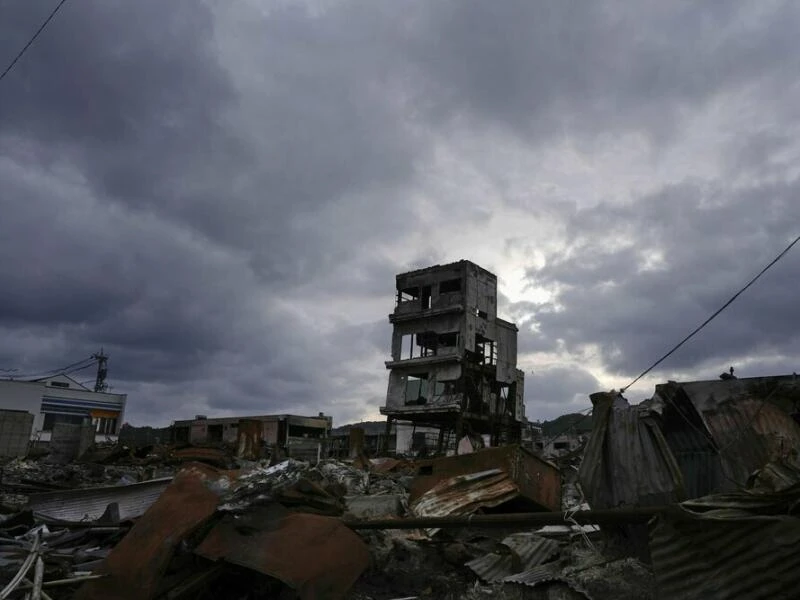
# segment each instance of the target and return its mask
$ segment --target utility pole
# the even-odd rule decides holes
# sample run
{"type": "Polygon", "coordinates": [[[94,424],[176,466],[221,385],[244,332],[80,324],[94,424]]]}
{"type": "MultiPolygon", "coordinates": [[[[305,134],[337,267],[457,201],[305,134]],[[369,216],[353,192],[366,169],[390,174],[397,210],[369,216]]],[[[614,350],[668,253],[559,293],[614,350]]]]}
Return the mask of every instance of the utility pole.
{"type": "Polygon", "coordinates": [[[94,390],[96,392],[104,392],[108,389],[108,385],[106,383],[107,372],[108,370],[107,366],[108,356],[104,354],[103,348],[101,346],[101,351],[92,355],[93,359],[97,360],[97,373],[94,390]]]}

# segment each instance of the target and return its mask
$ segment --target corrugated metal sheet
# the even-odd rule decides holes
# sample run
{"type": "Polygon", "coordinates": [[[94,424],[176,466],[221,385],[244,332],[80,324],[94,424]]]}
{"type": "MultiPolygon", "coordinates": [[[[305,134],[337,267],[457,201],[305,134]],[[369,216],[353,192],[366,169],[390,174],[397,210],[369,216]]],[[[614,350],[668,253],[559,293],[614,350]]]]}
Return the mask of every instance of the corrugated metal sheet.
{"type": "Polygon", "coordinates": [[[420,517],[427,516],[440,516],[464,514],[469,514],[482,507],[496,506],[512,499],[518,495],[518,488],[507,474],[499,468],[466,475],[458,476],[442,481],[429,490],[422,496],[412,503],[411,508],[413,514],[420,517]]]}
{"type": "Polygon", "coordinates": [[[421,461],[417,462],[417,475],[412,483],[409,500],[414,501],[441,481],[457,476],[497,469],[507,473],[519,489],[520,496],[535,509],[556,511],[561,509],[561,474],[557,467],[517,445],[483,449],[469,454],[421,461]]]}
{"type": "MultiPolygon", "coordinates": [[[[480,508],[497,506],[516,498],[520,492],[506,472],[497,469],[454,477],[439,483],[410,505],[410,513],[418,517],[472,514],[480,508]]],[[[426,530],[428,535],[434,535],[439,529],[431,528],[426,530]]]]}
{"type": "Polygon", "coordinates": [[[342,598],[369,564],[369,551],[362,539],[337,519],[318,515],[269,513],[267,509],[238,517],[228,516],[214,527],[196,550],[197,554],[212,560],[222,560],[254,570],[282,581],[297,591],[301,600],[322,600],[342,598]]]}
{"type": "Polygon", "coordinates": [[[564,576],[556,566],[546,565],[541,565],[527,571],[505,578],[504,582],[522,584],[531,587],[535,587],[539,585],[556,582],[562,583],[569,587],[570,589],[586,598],[590,598],[587,592],[575,581],[568,577],[564,576]]]}
{"type": "Polygon", "coordinates": [[[787,413],[765,400],[743,399],[735,402],[717,405],[714,409],[702,412],[702,416],[719,450],[725,477],[740,486],[745,485],[751,473],[776,457],[787,454],[791,449],[800,449],[800,427],[787,413]]]}
{"type": "Polygon", "coordinates": [[[752,494],[740,494],[741,500],[737,504],[734,493],[685,503],[678,511],[659,516],[650,527],[650,547],[660,600],[786,600],[797,597],[797,591],[800,587],[800,555],[797,551],[800,540],[800,519],[794,516],[772,516],[758,512],[779,512],[800,499],[800,492],[796,491],[779,498],[773,495],[757,498],[752,494]],[[688,507],[700,509],[706,512],[698,512],[688,507]]]}
{"type": "Polygon", "coordinates": [[[648,416],[649,409],[647,405],[630,406],[623,397],[608,393],[600,393],[590,396],[594,405],[593,428],[579,471],[579,479],[587,500],[593,509],[625,506],[645,506],[664,505],[686,498],[681,470],[657,423],[648,416]]]}
{"type": "Polygon", "coordinates": [[[560,544],[556,541],[544,538],[531,533],[517,533],[509,536],[502,540],[501,544],[508,548],[507,552],[498,553],[494,552],[469,562],[465,564],[483,580],[489,582],[503,581],[508,577],[531,569],[542,564],[559,553],[560,544]]]}
{"type": "Polygon", "coordinates": [[[187,466],[179,472],[168,487],[142,518],[138,520],[127,535],[118,543],[95,573],[109,575],[104,578],[88,582],[79,589],[75,596],[76,600],[148,600],[157,594],[160,581],[176,549],[181,542],[214,514],[221,495],[231,484],[227,475],[209,466],[197,463],[187,466]]]}
{"type": "Polygon", "coordinates": [[[140,517],[159,497],[168,486],[172,478],[162,478],[129,485],[59,491],[30,495],[27,507],[37,514],[52,519],[75,522],[93,521],[102,516],[110,503],[118,503],[120,519],[125,520],[140,517]]]}

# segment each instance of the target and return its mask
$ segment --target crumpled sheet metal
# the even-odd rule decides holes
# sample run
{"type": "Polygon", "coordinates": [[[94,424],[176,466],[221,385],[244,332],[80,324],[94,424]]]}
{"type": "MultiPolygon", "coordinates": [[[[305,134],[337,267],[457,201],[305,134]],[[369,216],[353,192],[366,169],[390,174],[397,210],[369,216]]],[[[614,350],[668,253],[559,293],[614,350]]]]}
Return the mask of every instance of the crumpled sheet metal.
{"type": "Polygon", "coordinates": [[[413,514],[419,517],[469,514],[482,507],[493,507],[515,498],[518,494],[518,488],[506,473],[499,469],[492,469],[466,475],[461,475],[440,482],[412,503],[411,507],[413,514]]]}
{"type": "Polygon", "coordinates": [[[211,560],[221,560],[251,569],[280,580],[296,590],[301,600],[342,599],[369,564],[369,551],[362,539],[337,519],[318,515],[297,513],[269,515],[255,513],[239,516],[229,515],[212,529],[195,551],[198,555],[211,560]]]}
{"type": "Polygon", "coordinates": [[[718,600],[768,600],[796,598],[800,585],[800,517],[788,514],[799,509],[800,489],[794,487],[783,492],[759,495],[751,492],[727,493],[685,502],[674,511],[661,514],[650,526],[650,553],[661,600],[697,600],[711,598],[718,600]]]}
{"type": "Polygon", "coordinates": [[[567,576],[563,575],[557,565],[541,565],[520,573],[509,576],[504,579],[504,583],[513,583],[525,585],[529,587],[535,587],[544,584],[556,582],[563,583],[572,590],[583,595],[586,599],[591,599],[587,591],[573,579],[567,576]]]}
{"type": "Polygon", "coordinates": [[[221,495],[230,485],[229,476],[207,465],[197,463],[185,466],[175,477],[170,485],[113,550],[95,573],[109,575],[105,578],[83,584],[75,596],[75,600],[106,600],[112,598],[119,600],[147,600],[156,596],[162,576],[179,544],[214,514],[221,495]]]}
{"type": "Polygon", "coordinates": [[[415,501],[440,482],[457,476],[497,469],[506,472],[519,490],[520,500],[533,505],[530,509],[556,511],[561,509],[561,473],[556,466],[517,445],[509,445],[482,449],[468,454],[437,458],[417,462],[417,475],[413,481],[410,492],[411,502],[415,501]]]}
{"type": "Polygon", "coordinates": [[[493,552],[465,564],[483,580],[490,583],[505,581],[508,577],[520,574],[544,563],[559,553],[560,544],[556,541],[544,538],[531,533],[517,533],[508,536],[502,540],[501,544],[508,548],[507,552],[493,552]]]}
{"type": "MultiPolygon", "coordinates": [[[[472,514],[480,508],[497,506],[518,497],[519,489],[507,473],[499,469],[493,469],[467,475],[461,475],[440,482],[411,504],[410,511],[414,516],[425,517],[472,514]]],[[[427,535],[435,535],[437,528],[426,529],[427,535]]]]}
{"type": "Polygon", "coordinates": [[[139,517],[155,502],[171,482],[173,478],[163,478],[127,485],[79,489],[49,492],[31,495],[26,508],[45,518],[69,522],[78,522],[95,521],[101,517],[110,503],[116,503],[119,507],[119,516],[122,521],[139,517]]]}

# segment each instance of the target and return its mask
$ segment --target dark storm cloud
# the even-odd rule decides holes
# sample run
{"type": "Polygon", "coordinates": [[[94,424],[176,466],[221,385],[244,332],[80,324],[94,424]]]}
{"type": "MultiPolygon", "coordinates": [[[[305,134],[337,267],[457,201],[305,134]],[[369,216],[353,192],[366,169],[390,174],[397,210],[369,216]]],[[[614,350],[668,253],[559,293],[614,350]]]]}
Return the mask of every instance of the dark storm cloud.
{"type": "MultiPolygon", "coordinates": [[[[605,206],[575,212],[568,220],[568,235],[574,241],[564,256],[551,256],[546,267],[529,272],[532,280],[545,286],[561,285],[557,304],[539,310],[536,317],[543,336],[550,340],[563,339],[570,350],[593,344],[602,347],[605,364],[615,372],[634,376],[710,315],[775,256],[797,234],[796,227],[800,219],[800,206],[796,201],[800,185],[796,182],[747,190],[712,188],[689,184],[675,186],[625,207],[610,208],[605,206]],[[660,258],[650,269],[645,268],[654,253],[660,258]]],[[[786,324],[791,322],[796,293],[795,281],[800,273],[800,260],[795,253],[788,255],[706,329],[671,358],[664,368],[686,369],[703,363],[722,364],[729,360],[766,352],[796,353],[798,333],[786,324]]]]}
{"type": "Polygon", "coordinates": [[[658,2],[630,3],[590,3],[557,0],[535,3],[517,0],[496,3],[453,1],[433,3],[427,19],[421,23],[411,51],[421,72],[427,73],[433,113],[452,117],[466,113],[508,126],[526,136],[574,133],[589,135],[634,129],[648,132],[658,138],[671,135],[681,113],[695,108],[724,89],[773,77],[784,81],[794,79],[800,59],[794,49],[800,12],[794,3],[778,3],[762,8],[757,4],[706,3],[701,9],[694,5],[666,5],[658,2]]]}
{"type": "MultiPolygon", "coordinates": [[[[475,230],[475,242],[504,244],[483,234],[496,203],[475,210],[455,191],[426,190],[420,173],[433,163],[437,139],[504,126],[532,149],[559,135],[573,136],[590,156],[596,135],[644,130],[657,152],[666,137],[679,146],[683,131],[675,124],[705,102],[745,85],[763,87],[777,116],[795,118],[788,102],[780,108],[780,82],[795,78],[797,10],[792,4],[763,9],[719,3],[692,9],[663,5],[496,2],[336,3],[312,9],[295,4],[83,0],[67,4],[0,86],[0,334],[0,368],[43,369],[66,364],[106,347],[116,390],[131,393],[129,416],[136,422],[189,416],[198,412],[333,412],[341,422],[374,411],[385,393],[394,273],[452,260],[446,233],[475,230]],[[420,235],[420,204],[432,204],[442,215],[429,235],[420,235]]],[[[574,204],[543,208],[571,242],[570,254],[549,257],[545,268],[530,274],[535,283],[559,291],[557,306],[521,302],[510,306],[510,317],[521,325],[520,351],[530,353],[598,344],[612,369],[628,372],[684,329],[675,323],[696,322],[778,249],[798,217],[792,184],[733,190],[715,183],[681,183],[622,208],[600,203],[587,211],[574,204]],[[662,251],[664,264],[639,272],[651,247],[662,251]]],[[[785,351],[793,338],[778,324],[789,316],[793,272],[785,270],[729,317],[713,343],[730,354],[745,353],[755,331],[766,351],[785,351]]],[[[720,160],[741,176],[781,179],[791,160],[763,158],[792,152],[792,134],[755,128],[720,149],[720,160]]],[[[534,366],[528,394],[530,408],[593,391],[597,381],[585,371],[534,366]]],[[[45,15],[36,2],[5,2],[0,12],[0,64],[15,54],[45,15]]],[[[726,356],[696,344],[676,365],[726,356]]],[[[441,175],[461,185],[457,170],[441,175]]]]}

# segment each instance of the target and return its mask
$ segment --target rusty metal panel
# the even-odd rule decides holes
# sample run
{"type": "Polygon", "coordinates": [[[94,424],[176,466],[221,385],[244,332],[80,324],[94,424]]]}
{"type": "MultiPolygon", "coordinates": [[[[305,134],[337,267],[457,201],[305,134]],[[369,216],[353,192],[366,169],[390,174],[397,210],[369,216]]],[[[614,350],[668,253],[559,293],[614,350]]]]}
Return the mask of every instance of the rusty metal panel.
{"type": "MultiPolygon", "coordinates": [[[[497,506],[514,499],[519,495],[519,489],[507,473],[499,469],[491,470],[457,476],[441,481],[413,502],[409,508],[416,517],[426,517],[471,514],[480,508],[497,506]]],[[[430,529],[429,534],[435,533],[436,529],[430,529]]]]}
{"type": "Polygon", "coordinates": [[[132,519],[142,515],[159,497],[168,486],[172,478],[162,478],[129,485],[57,491],[30,495],[27,507],[39,515],[58,520],[76,522],[97,520],[111,503],[118,503],[120,520],[132,519]]]}
{"type": "Polygon", "coordinates": [[[237,518],[230,516],[215,526],[195,551],[199,555],[212,560],[222,560],[251,569],[280,580],[296,590],[301,600],[342,599],[369,564],[369,551],[362,539],[337,519],[318,515],[295,513],[287,514],[283,511],[266,508],[261,511],[254,511],[237,518]]]}
{"type": "Polygon", "coordinates": [[[441,481],[457,476],[495,469],[499,469],[507,473],[519,490],[519,494],[536,508],[544,510],[557,511],[561,509],[561,474],[557,467],[517,445],[483,449],[469,454],[417,462],[417,475],[411,486],[410,498],[412,502],[441,481]]]}
{"type": "Polygon", "coordinates": [[[248,419],[241,419],[238,424],[237,443],[237,456],[249,460],[257,460],[261,454],[262,441],[264,440],[264,424],[262,420],[248,419]]]}
{"type": "Polygon", "coordinates": [[[104,578],[88,582],[81,587],[75,596],[76,600],[105,600],[112,598],[119,600],[146,600],[156,596],[161,578],[173,555],[176,548],[181,542],[214,514],[221,494],[231,485],[228,476],[207,465],[191,464],[180,471],[169,486],[145,514],[135,524],[130,531],[114,548],[95,573],[109,575],[104,578]]]}
{"type": "MultiPolygon", "coordinates": [[[[746,510],[732,508],[731,497],[721,503],[721,508],[704,513],[693,513],[685,508],[681,514],[668,513],[658,517],[650,527],[650,554],[661,600],[767,600],[795,598],[800,585],[800,557],[796,551],[800,541],[800,520],[793,516],[771,516],[754,514],[746,510]]],[[[713,496],[705,501],[705,510],[713,505],[713,496]]],[[[749,507],[751,503],[746,501],[743,506],[749,507]]]]}

